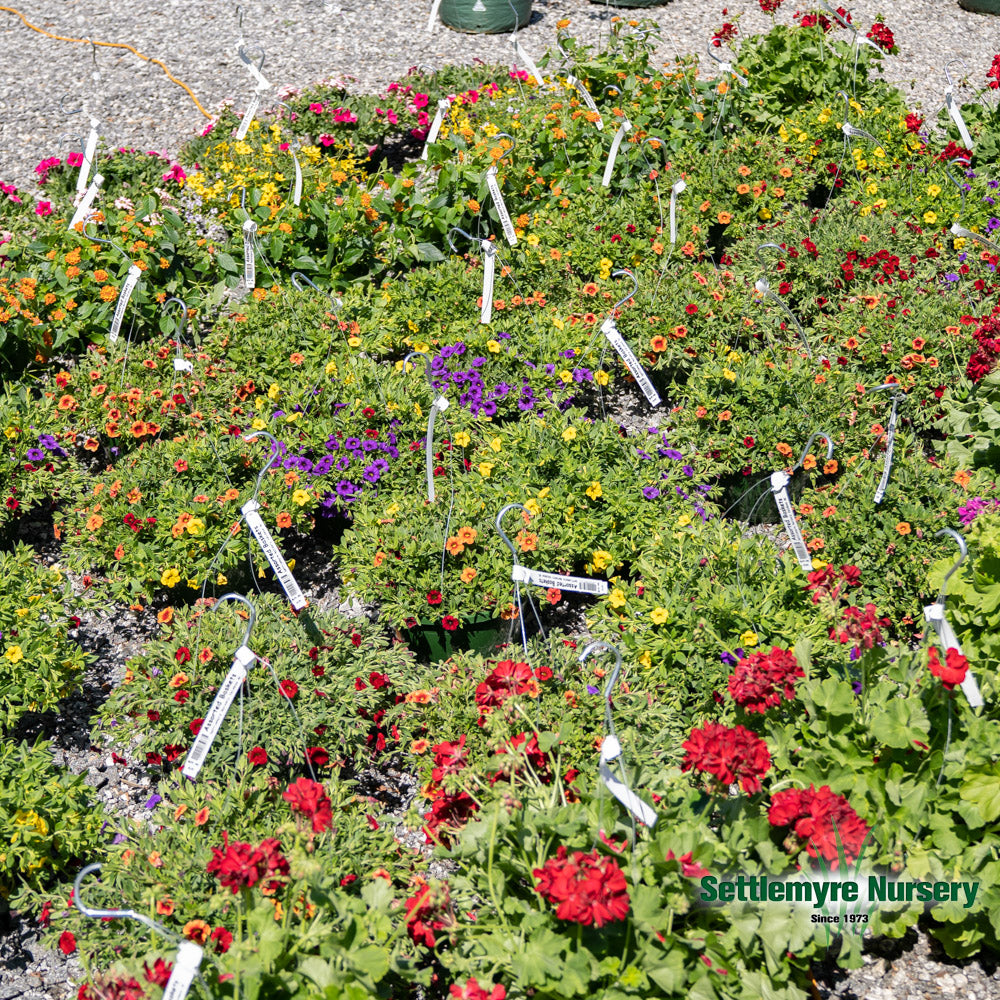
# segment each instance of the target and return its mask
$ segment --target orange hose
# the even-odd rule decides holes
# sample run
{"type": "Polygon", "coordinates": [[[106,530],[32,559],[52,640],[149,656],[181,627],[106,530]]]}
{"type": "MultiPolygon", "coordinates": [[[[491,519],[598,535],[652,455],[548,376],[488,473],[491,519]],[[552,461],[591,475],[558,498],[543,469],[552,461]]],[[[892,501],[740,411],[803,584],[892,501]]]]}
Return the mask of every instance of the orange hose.
{"type": "Polygon", "coordinates": [[[0,6],[0,10],[14,14],[19,17],[23,24],[30,29],[52,39],[76,43],[89,44],[94,46],[120,48],[128,50],[142,60],[152,63],[160,67],[169,79],[187,92],[201,113],[210,120],[213,116],[207,112],[189,87],[172,75],[163,62],[144,55],[128,44],[97,41],[90,39],[71,38],[50,33],[28,21],[20,11],[12,7],[0,6]]]}

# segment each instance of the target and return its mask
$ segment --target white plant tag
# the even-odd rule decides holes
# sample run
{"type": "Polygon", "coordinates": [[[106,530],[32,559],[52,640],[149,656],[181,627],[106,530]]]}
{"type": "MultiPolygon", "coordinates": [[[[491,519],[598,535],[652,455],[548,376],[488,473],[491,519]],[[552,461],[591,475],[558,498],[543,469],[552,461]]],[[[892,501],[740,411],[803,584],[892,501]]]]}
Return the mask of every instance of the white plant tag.
{"type": "Polygon", "coordinates": [[[640,822],[651,828],[656,825],[657,815],[653,809],[633,792],[627,785],[616,777],[607,764],[616,759],[623,753],[616,735],[607,735],[602,739],[600,755],[599,773],[609,791],[640,822]]]}
{"type": "Polygon", "coordinates": [[[268,529],[259,515],[260,505],[256,500],[250,500],[241,509],[251,533],[253,534],[288,598],[294,611],[298,612],[307,607],[308,603],[268,529]]]}
{"type": "Polygon", "coordinates": [[[436,498],[433,471],[433,450],[434,430],[437,413],[446,411],[449,404],[447,399],[439,394],[433,401],[429,412],[427,432],[425,438],[425,457],[426,477],[429,502],[434,502],[436,498]]]}
{"type": "Polygon", "coordinates": [[[483,281],[481,315],[480,324],[490,324],[492,316],[492,306],[495,278],[495,265],[496,251],[492,243],[486,239],[480,243],[483,254],[483,281]]]}
{"type": "Polygon", "coordinates": [[[250,74],[257,83],[257,90],[262,93],[270,88],[271,84],[262,74],[259,68],[242,52],[242,43],[238,48],[238,55],[250,74]]]}
{"type": "Polygon", "coordinates": [[[173,368],[175,372],[193,372],[193,363],[189,360],[178,357],[173,358],[173,368]]]}
{"type": "Polygon", "coordinates": [[[436,31],[441,0],[434,0],[429,15],[426,29],[428,33],[432,34],[436,31]]]}
{"type": "Polygon", "coordinates": [[[181,770],[183,776],[192,780],[196,779],[202,768],[216,736],[239,689],[247,677],[248,669],[256,659],[255,655],[246,645],[241,645],[235,652],[231,667],[219,688],[184,764],[181,770]]]}
{"type": "Polygon", "coordinates": [[[974,149],[973,141],[965,123],[959,106],[954,100],[952,88],[950,85],[945,89],[945,104],[949,114],[957,127],[965,147],[971,151],[974,149]]]}
{"type": "Polygon", "coordinates": [[[235,136],[236,140],[241,141],[246,137],[250,126],[256,114],[260,107],[263,93],[267,88],[258,87],[252,95],[235,136]]]}
{"type": "Polygon", "coordinates": [[[179,947],[170,977],[163,993],[163,1000],[184,1000],[187,996],[192,982],[199,969],[203,955],[203,949],[192,941],[183,941],[179,947]]]}
{"type": "Polygon", "coordinates": [[[296,207],[300,206],[303,186],[303,177],[301,165],[294,149],[291,151],[294,164],[295,176],[294,175],[293,203],[296,207]]]}
{"type": "Polygon", "coordinates": [[[78,223],[87,219],[89,215],[94,201],[104,179],[100,173],[94,175],[93,180],[87,190],[75,211],[68,228],[72,231],[78,223]]]}
{"type": "Polygon", "coordinates": [[[660,406],[661,398],[638,360],[622,337],[612,317],[608,317],[602,326],[601,330],[635,379],[651,406],[660,406]]]}
{"type": "Polygon", "coordinates": [[[142,272],[134,263],[129,269],[121,290],[114,313],[109,334],[111,343],[115,344],[119,336],[121,325],[131,296],[137,284],[142,272]]]}
{"type": "Polygon", "coordinates": [[[244,284],[247,289],[255,288],[256,275],[254,239],[257,229],[257,224],[253,220],[249,219],[242,225],[244,256],[244,284]]]}
{"type": "MultiPolygon", "coordinates": [[[[955,648],[959,653],[963,652],[959,643],[946,617],[944,606],[940,603],[936,602],[924,608],[925,619],[934,628],[942,654],[946,654],[947,648],[955,648]]],[[[968,669],[964,680],[960,686],[967,698],[971,707],[980,707],[985,703],[971,669],[968,669]]]]}
{"type": "Polygon", "coordinates": [[[738,72],[734,68],[728,61],[719,61],[719,69],[723,72],[729,72],[743,88],[749,86],[749,81],[738,72]]]}
{"type": "Polygon", "coordinates": [[[436,142],[442,125],[445,113],[449,110],[450,106],[448,99],[440,99],[437,106],[437,110],[431,124],[421,156],[421,160],[427,160],[429,147],[432,143],[436,142]]]}
{"type": "Polygon", "coordinates": [[[499,187],[495,163],[487,172],[487,183],[490,194],[498,213],[505,236],[509,244],[513,247],[517,242],[517,237],[510,216],[499,187]]]}
{"type": "Polygon", "coordinates": [[[886,453],[882,475],[874,497],[874,503],[879,504],[884,496],[891,472],[893,457],[895,432],[897,423],[898,407],[899,400],[894,397],[891,411],[887,433],[886,453]]]}
{"type": "Polygon", "coordinates": [[[629,120],[625,119],[619,127],[615,135],[611,146],[602,181],[602,186],[609,187],[614,166],[619,150],[621,144],[626,133],[631,130],[632,126],[629,120]]]}
{"type": "Polygon", "coordinates": [[[771,491],[775,498],[776,505],[787,533],[791,541],[793,550],[803,571],[807,573],[812,572],[812,558],[802,536],[794,515],[787,487],[790,480],[789,476],[782,471],[776,471],[771,474],[771,491]]]}
{"type": "Polygon", "coordinates": [[[97,119],[90,117],[90,130],[78,174],[76,186],[77,196],[81,195],[86,191],[90,171],[96,151],[97,142],[99,137],[97,129],[99,123],[97,119]]]}
{"type": "Polygon", "coordinates": [[[516,564],[512,569],[512,578],[513,582],[530,583],[536,586],[548,589],[554,588],[562,590],[599,596],[607,595],[610,587],[606,581],[538,571],[516,564]]]}
{"type": "Polygon", "coordinates": [[[544,87],[544,79],[540,70],[528,52],[526,52],[520,44],[519,40],[515,37],[513,40],[513,46],[516,56],[523,62],[524,66],[535,79],[539,87],[544,87]]]}
{"type": "Polygon", "coordinates": [[[970,239],[988,248],[994,254],[1000,255],[1000,247],[995,243],[986,237],[965,228],[955,221],[950,228],[950,232],[955,236],[961,238],[970,239]]]}
{"type": "Polygon", "coordinates": [[[671,244],[675,244],[677,240],[676,211],[677,196],[686,190],[686,182],[682,179],[674,183],[671,188],[670,207],[670,240],[671,244]]]}
{"type": "Polygon", "coordinates": [[[599,131],[603,131],[603,119],[592,97],[580,80],[577,79],[573,74],[567,75],[567,82],[577,90],[580,94],[582,99],[589,110],[597,115],[596,127],[599,131]]]}

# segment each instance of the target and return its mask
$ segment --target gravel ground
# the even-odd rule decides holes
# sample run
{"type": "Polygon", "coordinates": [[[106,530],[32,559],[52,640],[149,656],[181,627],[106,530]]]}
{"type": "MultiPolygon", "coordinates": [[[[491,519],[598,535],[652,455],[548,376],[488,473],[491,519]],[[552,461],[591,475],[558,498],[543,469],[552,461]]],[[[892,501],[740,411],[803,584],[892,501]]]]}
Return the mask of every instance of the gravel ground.
{"type": "MultiPolygon", "coordinates": [[[[0,11],[0,179],[26,186],[39,159],[68,152],[58,139],[65,131],[81,132],[85,124],[60,112],[60,98],[69,92],[66,108],[92,96],[108,145],[170,151],[206,122],[186,93],[170,81],[159,67],[141,61],[125,50],[96,49],[96,66],[89,46],[54,40],[27,29],[15,15],[0,11]],[[92,79],[96,67],[101,75],[96,87],[92,79]]],[[[247,0],[243,28],[246,40],[266,46],[265,76],[278,88],[299,87],[322,78],[353,78],[356,90],[376,92],[416,64],[507,62],[512,56],[509,36],[465,35],[440,26],[433,35],[425,30],[431,0],[282,0],[247,0]]],[[[247,100],[251,79],[237,57],[238,24],[234,3],[198,0],[24,0],[17,7],[34,24],[54,34],[130,44],[143,54],[163,61],[211,112],[223,99],[247,100]]],[[[956,0],[860,0],[847,5],[864,29],[882,9],[896,36],[901,55],[886,60],[886,74],[931,111],[941,105],[946,61],[963,58],[974,81],[982,81],[996,47],[996,18],[962,11],[956,0]]],[[[585,0],[535,0],[532,20],[521,36],[524,47],[537,57],[553,42],[557,19],[572,18],[572,32],[587,43],[607,39],[612,8],[585,0]]],[[[693,51],[704,53],[708,37],[722,23],[722,1],[677,0],[638,14],[657,18],[663,29],[662,60],[693,51]]],[[[752,0],[732,0],[726,19],[740,15],[743,33],[765,29],[769,20],[752,0]]],[[[796,8],[787,0],[779,18],[789,21],[796,8]]]]}

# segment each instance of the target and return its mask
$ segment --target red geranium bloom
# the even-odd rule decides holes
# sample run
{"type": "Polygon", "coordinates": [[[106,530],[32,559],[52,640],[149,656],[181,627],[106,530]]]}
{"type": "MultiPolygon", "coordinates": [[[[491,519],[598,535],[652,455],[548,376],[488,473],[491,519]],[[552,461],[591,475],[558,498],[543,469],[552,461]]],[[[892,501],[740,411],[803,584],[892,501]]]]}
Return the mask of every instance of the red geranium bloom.
{"type": "Polygon", "coordinates": [[[541,869],[533,869],[533,875],[539,880],[535,890],[551,903],[558,904],[556,911],[557,918],[599,928],[607,923],[626,919],[629,909],[629,897],[625,878],[615,859],[603,857],[595,851],[588,854],[577,850],[569,860],[565,846],[560,845],[555,858],[550,858],[541,869]]]}
{"type": "Polygon", "coordinates": [[[429,810],[425,815],[424,833],[428,844],[439,843],[449,847],[453,834],[459,831],[479,808],[476,802],[464,791],[449,793],[441,791],[435,797],[429,810]]]}
{"type": "Polygon", "coordinates": [[[867,35],[879,48],[888,53],[892,52],[895,46],[894,37],[893,32],[884,24],[880,22],[876,22],[872,26],[867,35]]]}
{"type": "Polygon", "coordinates": [[[151,969],[146,962],[143,963],[144,973],[144,978],[148,982],[161,987],[165,987],[169,981],[170,976],[173,967],[173,963],[165,962],[162,958],[158,958],[151,969]]]}
{"type": "Polygon", "coordinates": [[[476,689],[475,696],[477,705],[484,714],[501,705],[507,698],[527,691],[527,681],[533,677],[529,664],[507,660],[499,662],[494,669],[476,689]]]}
{"type": "Polygon", "coordinates": [[[752,793],[761,790],[760,778],[770,769],[771,759],[766,743],[749,730],[741,725],[731,728],[715,722],[706,722],[701,729],[693,729],[689,738],[682,745],[686,752],[681,771],[687,771],[692,768],[714,776],[721,784],[728,785],[738,781],[745,792],[752,793]]]}
{"type": "Polygon", "coordinates": [[[988,86],[992,89],[996,89],[1000,88],[1000,54],[996,54],[993,58],[992,64],[986,75],[988,82],[988,86]]]}
{"type": "Polygon", "coordinates": [[[164,746],[163,751],[165,757],[168,762],[173,762],[182,754],[187,751],[187,747],[183,745],[168,744],[164,746]]]}
{"type": "MultiPolygon", "coordinates": [[[[546,784],[550,783],[552,779],[549,756],[539,748],[537,735],[533,735],[529,741],[526,733],[521,733],[499,747],[496,751],[497,755],[517,755],[522,751],[528,764],[539,780],[546,784]]],[[[518,765],[519,761],[513,760],[504,765],[490,777],[491,786],[500,780],[509,780],[513,774],[523,774],[523,769],[518,765]]]]}
{"type": "Polygon", "coordinates": [[[73,953],[77,947],[74,935],[69,931],[64,931],[60,936],[58,944],[61,951],[67,956],[73,953]]]}
{"type": "Polygon", "coordinates": [[[439,784],[446,775],[456,774],[464,768],[468,761],[468,752],[465,746],[466,735],[462,734],[457,742],[444,741],[432,747],[432,751],[435,755],[435,766],[432,772],[432,780],[439,784]]]}
{"type": "Polygon", "coordinates": [[[408,936],[416,943],[432,948],[437,944],[434,932],[454,925],[454,918],[451,912],[450,892],[446,883],[442,885],[441,890],[437,891],[425,884],[417,893],[406,901],[406,919],[408,936]]]}
{"type": "Polygon", "coordinates": [[[455,631],[459,626],[459,621],[456,617],[449,615],[445,615],[442,619],[441,623],[443,628],[449,631],[455,631]]]}
{"type": "Polygon", "coordinates": [[[777,11],[783,1],[784,0],[759,0],[759,4],[763,13],[773,13],[777,11]]]}
{"type": "Polygon", "coordinates": [[[214,943],[214,947],[217,954],[222,954],[228,952],[233,940],[233,935],[225,927],[219,926],[214,929],[210,936],[210,940],[214,943]]]}
{"type": "Polygon", "coordinates": [[[918,134],[924,123],[924,119],[915,113],[910,113],[906,115],[905,126],[907,131],[912,134],[918,134]]]}
{"type": "Polygon", "coordinates": [[[779,705],[783,699],[790,701],[794,698],[796,680],[805,676],[793,653],[774,646],[769,654],[759,649],[739,661],[728,682],[728,689],[735,702],[749,713],[763,713],[767,708],[779,705]]]}
{"type": "Polygon", "coordinates": [[[313,832],[318,833],[330,829],[332,822],[331,803],[322,785],[302,776],[286,790],[282,797],[289,803],[292,810],[310,819],[313,832]]]}
{"type": "Polygon", "coordinates": [[[279,689],[284,696],[289,699],[293,699],[297,696],[298,690],[298,685],[293,681],[289,679],[284,679],[279,684],[279,689]]]}
{"type": "Polygon", "coordinates": [[[251,887],[269,875],[278,874],[287,875],[289,870],[288,862],[281,853],[279,842],[272,838],[266,839],[257,847],[241,842],[228,843],[228,832],[222,833],[224,848],[212,847],[213,858],[206,867],[207,872],[215,875],[223,886],[228,886],[235,895],[242,886],[251,887]]]}
{"type": "Polygon", "coordinates": [[[439,605],[442,601],[443,597],[440,591],[433,590],[427,593],[427,602],[431,605],[439,605]]]}
{"type": "Polygon", "coordinates": [[[790,826],[798,842],[786,843],[787,848],[799,850],[804,846],[810,857],[822,856],[833,867],[837,866],[839,856],[838,839],[848,863],[857,859],[870,828],[857,814],[844,796],[834,794],[829,786],[822,786],[818,791],[811,784],[808,789],[787,789],[774,794],[768,816],[771,825],[781,827],[790,826]]]}
{"type": "Polygon", "coordinates": [[[949,647],[946,651],[946,663],[941,663],[938,649],[932,646],[928,651],[929,659],[929,668],[932,674],[942,680],[943,685],[947,690],[951,690],[957,685],[962,683],[965,679],[969,666],[967,658],[954,647],[949,647]]]}
{"type": "Polygon", "coordinates": [[[247,755],[250,763],[254,766],[261,766],[268,763],[269,758],[265,749],[259,746],[250,750],[247,755]]]}
{"type": "Polygon", "coordinates": [[[506,996],[505,986],[496,983],[488,994],[485,988],[479,986],[477,981],[474,977],[468,979],[463,987],[455,983],[450,985],[450,995],[457,1000],[505,1000],[506,996]]]}

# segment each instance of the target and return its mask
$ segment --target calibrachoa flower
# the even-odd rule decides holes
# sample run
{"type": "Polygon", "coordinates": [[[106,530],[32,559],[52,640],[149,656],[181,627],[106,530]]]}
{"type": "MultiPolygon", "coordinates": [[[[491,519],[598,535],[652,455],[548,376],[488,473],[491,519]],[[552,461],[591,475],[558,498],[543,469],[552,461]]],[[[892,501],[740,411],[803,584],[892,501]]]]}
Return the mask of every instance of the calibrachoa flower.
{"type": "Polygon", "coordinates": [[[790,701],[794,698],[796,680],[805,676],[792,651],[773,646],[770,654],[758,649],[739,661],[728,682],[728,689],[734,701],[748,713],[763,713],[767,708],[779,705],[783,699],[790,701]]]}
{"type": "Polygon", "coordinates": [[[311,821],[312,832],[319,833],[328,830],[332,824],[332,813],[330,800],[326,794],[322,784],[301,776],[296,782],[289,786],[282,797],[289,803],[292,811],[300,814],[311,821]]]}
{"type": "Polygon", "coordinates": [[[560,845],[555,858],[550,858],[541,869],[534,869],[533,874],[538,881],[536,891],[551,903],[557,904],[556,914],[557,918],[599,928],[608,923],[625,919],[629,910],[629,897],[625,876],[614,859],[603,857],[595,851],[588,854],[578,850],[568,859],[566,847],[560,845]]]}
{"type": "Polygon", "coordinates": [[[761,791],[760,778],[767,773],[771,765],[771,759],[766,743],[741,724],[731,728],[721,724],[709,721],[700,729],[693,729],[689,738],[681,745],[686,752],[681,771],[693,769],[712,775],[724,786],[738,782],[746,793],[761,791]]]}
{"type": "Polygon", "coordinates": [[[476,979],[472,977],[467,980],[464,986],[459,986],[456,982],[450,985],[450,995],[457,1000],[506,1000],[506,988],[501,984],[495,984],[489,993],[484,987],[480,987],[476,979]]]}
{"type": "Polygon", "coordinates": [[[821,857],[835,868],[839,859],[838,840],[848,863],[856,860],[869,831],[868,825],[861,819],[843,796],[834,794],[829,786],[824,785],[818,790],[811,784],[808,789],[787,789],[774,794],[768,815],[770,825],[778,827],[792,826],[792,835],[786,843],[786,849],[798,851],[804,847],[811,858],[821,857]]]}
{"type": "Polygon", "coordinates": [[[944,687],[949,691],[965,680],[969,665],[967,658],[954,647],[949,647],[946,651],[944,664],[941,663],[938,648],[931,646],[928,652],[929,659],[928,666],[933,675],[940,678],[944,687]]]}
{"type": "MultiPolygon", "coordinates": [[[[266,839],[257,847],[241,842],[228,843],[228,831],[223,831],[223,848],[212,847],[213,858],[206,867],[207,872],[216,876],[222,885],[230,888],[234,895],[244,886],[251,887],[268,876],[289,874],[288,862],[281,852],[280,842],[272,838],[266,839]]],[[[281,883],[273,879],[266,888],[270,890],[276,889],[281,883]]]]}

